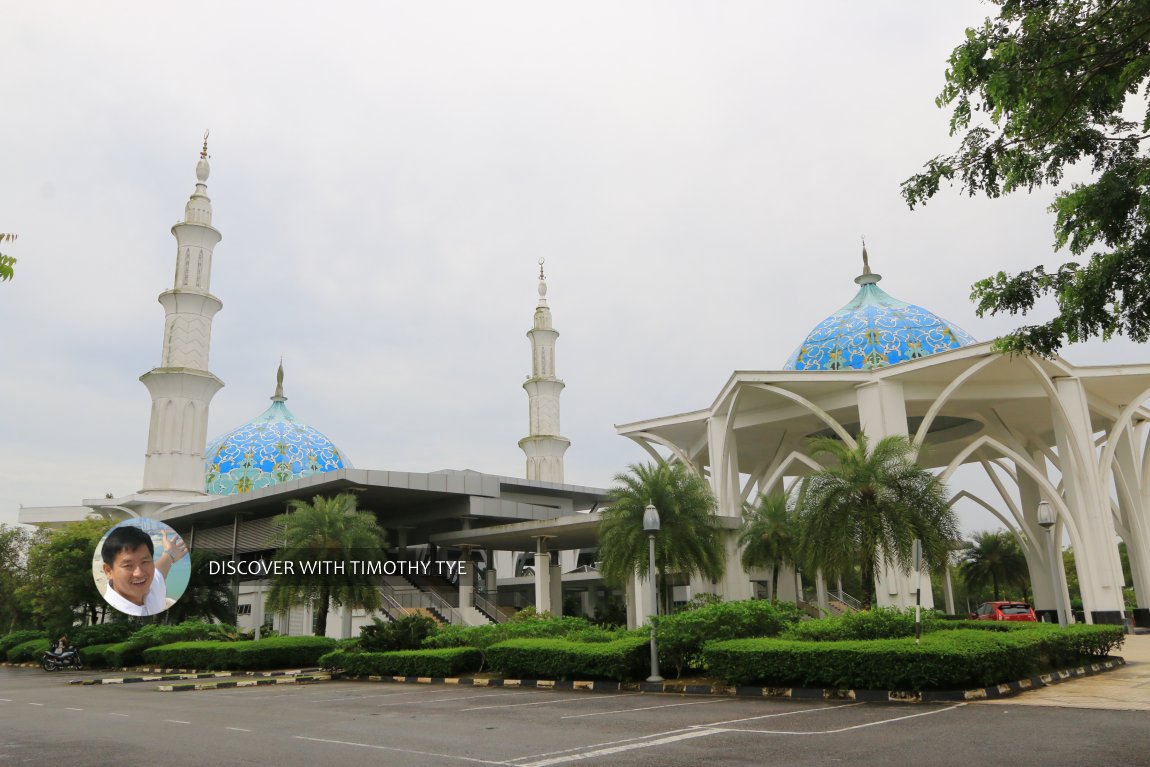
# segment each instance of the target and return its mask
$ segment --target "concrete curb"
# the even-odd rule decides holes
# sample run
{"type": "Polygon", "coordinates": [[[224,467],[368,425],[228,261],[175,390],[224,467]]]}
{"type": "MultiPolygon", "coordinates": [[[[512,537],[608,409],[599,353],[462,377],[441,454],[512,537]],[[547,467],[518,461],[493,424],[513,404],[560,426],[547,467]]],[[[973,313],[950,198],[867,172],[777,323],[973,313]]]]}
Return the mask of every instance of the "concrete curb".
{"type": "Polygon", "coordinates": [[[187,679],[221,678],[232,679],[238,677],[263,679],[267,678],[294,677],[321,672],[319,668],[263,672],[244,672],[232,671],[202,672],[167,669],[154,671],[160,672],[164,671],[168,673],[158,673],[140,676],[122,677],[100,677],[92,679],[79,679],[69,680],[68,685],[93,685],[124,684],[160,681],[177,681],[187,679]]]}
{"type": "Polygon", "coordinates": [[[805,700],[820,700],[901,703],[919,703],[987,700],[1012,696],[1026,691],[1056,684],[1072,679],[1112,671],[1126,664],[1123,658],[1117,657],[1096,663],[1058,671],[1021,680],[977,689],[928,691],[856,690],[816,688],[762,687],[686,684],[671,682],[656,683],[642,682],[566,681],[519,679],[480,679],[468,677],[360,676],[332,672],[332,679],[415,684],[437,684],[476,687],[543,689],[612,693],[629,692],[664,694],[805,700]]]}
{"type": "Polygon", "coordinates": [[[269,678],[250,679],[167,685],[158,685],[157,690],[161,692],[180,692],[248,687],[268,686],[311,683],[331,680],[332,676],[328,674],[317,674],[315,675],[285,676],[269,678]]]}

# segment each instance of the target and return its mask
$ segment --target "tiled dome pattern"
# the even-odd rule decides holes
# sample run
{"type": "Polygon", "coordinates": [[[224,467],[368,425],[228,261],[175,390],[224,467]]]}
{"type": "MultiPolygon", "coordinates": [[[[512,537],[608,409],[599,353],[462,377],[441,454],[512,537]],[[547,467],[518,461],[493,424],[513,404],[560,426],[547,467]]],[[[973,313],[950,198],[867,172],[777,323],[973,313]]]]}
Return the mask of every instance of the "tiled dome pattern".
{"type": "Polygon", "coordinates": [[[312,427],[297,421],[281,399],[276,399],[266,411],[255,419],[231,431],[211,442],[206,449],[206,491],[211,494],[225,495],[249,492],[278,483],[344,468],[352,468],[351,463],[325,435],[312,427]]]}
{"type": "Polygon", "coordinates": [[[852,301],[816,326],[785,363],[784,370],[821,370],[874,369],[976,343],[975,339],[963,330],[923,308],[891,297],[877,286],[878,276],[868,274],[860,278],[860,289],[852,301]]]}

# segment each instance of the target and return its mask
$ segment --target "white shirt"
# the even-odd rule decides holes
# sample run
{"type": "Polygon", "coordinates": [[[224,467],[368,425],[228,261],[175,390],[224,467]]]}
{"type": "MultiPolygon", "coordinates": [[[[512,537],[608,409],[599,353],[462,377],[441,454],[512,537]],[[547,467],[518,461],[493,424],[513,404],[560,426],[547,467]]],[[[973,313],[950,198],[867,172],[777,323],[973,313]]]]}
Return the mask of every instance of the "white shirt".
{"type": "Polygon", "coordinates": [[[168,608],[166,589],[166,583],[162,572],[157,568],[154,573],[151,585],[142,605],[134,604],[116,592],[110,581],[104,595],[105,600],[114,608],[123,613],[136,616],[148,616],[162,612],[168,608]]]}

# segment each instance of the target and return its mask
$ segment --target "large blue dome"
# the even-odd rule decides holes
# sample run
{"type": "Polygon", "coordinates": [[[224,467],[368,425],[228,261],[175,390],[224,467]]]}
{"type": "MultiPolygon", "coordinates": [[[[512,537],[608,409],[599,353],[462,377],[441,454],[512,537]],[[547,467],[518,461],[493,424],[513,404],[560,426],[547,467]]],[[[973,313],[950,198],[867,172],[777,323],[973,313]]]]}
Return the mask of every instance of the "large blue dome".
{"type": "Polygon", "coordinates": [[[212,441],[206,449],[205,476],[206,491],[211,494],[225,495],[249,492],[278,483],[344,468],[352,468],[351,463],[325,435],[312,427],[297,421],[286,406],[282,392],[282,367],[278,387],[271,406],[258,417],[212,441]]]}
{"type": "Polygon", "coordinates": [[[864,250],[864,274],[854,280],[860,285],[858,293],[847,305],[815,326],[783,366],[785,370],[821,370],[874,369],[976,343],[975,339],[960,328],[923,308],[891,297],[876,284],[882,277],[869,271],[864,250]]]}

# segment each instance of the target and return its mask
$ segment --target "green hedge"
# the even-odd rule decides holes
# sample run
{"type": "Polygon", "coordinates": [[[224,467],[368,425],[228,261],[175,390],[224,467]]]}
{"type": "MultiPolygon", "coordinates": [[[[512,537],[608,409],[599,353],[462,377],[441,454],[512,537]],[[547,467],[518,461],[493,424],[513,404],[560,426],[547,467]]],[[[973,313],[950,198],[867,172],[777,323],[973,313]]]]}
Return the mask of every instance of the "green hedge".
{"type": "Polygon", "coordinates": [[[529,617],[502,623],[473,626],[445,625],[423,641],[423,648],[469,647],[486,648],[503,641],[520,638],[567,638],[574,634],[601,631],[584,619],[576,617],[553,617],[547,615],[529,617]]]}
{"type": "Polygon", "coordinates": [[[17,646],[36,639],[46,639],[44,632],[37,630],[19,630],[6,635],[0,638],[0,660],[5,660],[10,649],[17,646]]]}
{"type": "Polygon", "coordinates": [[[325,668],[341,669],[349,674],[390,676],[450,677],[477,671],[483,661],[483,652],[476,648],[441,648],[437,649],[407,650],[384,652],[351,652],[339,650],[326,654],[319,659],[319,664],[325,668]]]}
{"type": "Polygon", "coordinates": [[[10,648],[7,653],[7,660],[14,663],[29,662],[39,662],[44,652],[51,648],[51,640],[44,638],[40,639],[33,639],[16,645],[10,648]]]}
{"type": "Polygon", "coordinates": [[[114,665],[108,660],[107,650],[117,643],[105,643],[103,644],[95,644],[78,648],[81,658],[85,665],[94,668],[109,667],[114,665]]]}
{"type": "MultiPolygon", "coordinates": [[[[913,637],[915,632],[914,609],[905,612],[894,608],[877,608],[869,610],[805,621],[792,626],[784,633],[784,638],[800,641],[839,641],[889,639],[913,637]]],[[[933,629],[936,624],[942,623],[936,612],[923,610],[922,620],[924,631],[933,629]]],[[[959,628],[960,626],[951,624],[948,628],[959,628]]]]}
{"type": "Polygon", "coordinates": [[[302,636],[298,637],[277,637],[258,641],[205,641],[179,642],[145,649],[142,654],[145,662],[169,668],[180,668],[245,670],[316,665],[321,656],[335,649],[337,640],[325,637],[302,636]]]}
{"type": "Polygon", "coordinates": [[[957,628],[923,634],[921,647],[911,638],[873,640],[808,642],[785,639],[750,639],[711,643],[704,650],[704,658],[710,673],[730,684],[743,685],[915,690],[972,688],[1007,682],[1092,660],[1113,650],[1122,642],[1121,626],[1076,626],[1067,631],[1032,623],[1028,629],[957,628]]]}
{"type": "Polygon", "coordinates": [[[153,624],[139,628],[125,641],[116,643],[103,649],[106,665],[113,667],[127,667],[137,665],[145,661],[144,652],[149,648],[180,642],[189,642],[201,640],[230,641],[238,636],[235,628],[225,624],[211,624],[198,621],[188,621],[173,626],[153,624]]]}
{"type": "Polygon", "coordinates": [[[91,645],[108,644],[125,641],[141,627],[125,621],[73,627],[66,632],[72,644],[80,648],[91,645]]]}
{"type": "Polygon", "coordinates": [[[704,644],[709,641],[740,638],[776,636],[800,620],[800,613],[793,603],[781,603],[762,600],[739,601],[710,604],[691,610],[655,618],[657,642],[661,666],[668,669],[673,667],[677,676],[681,676],[684,669],[702,669],[702,655],[704,644]]]}
{"type": "Polygon", "coordinates": [[[561,639],[513,639],[487,647],[486,657],[488,665],[506,676],[516,678],[565,680],[572,679],[597,679],[628,680],[644,674],[649,662],[649,641],[640,637],[627,637],[610,642],[584,643],[561,639]]]}

